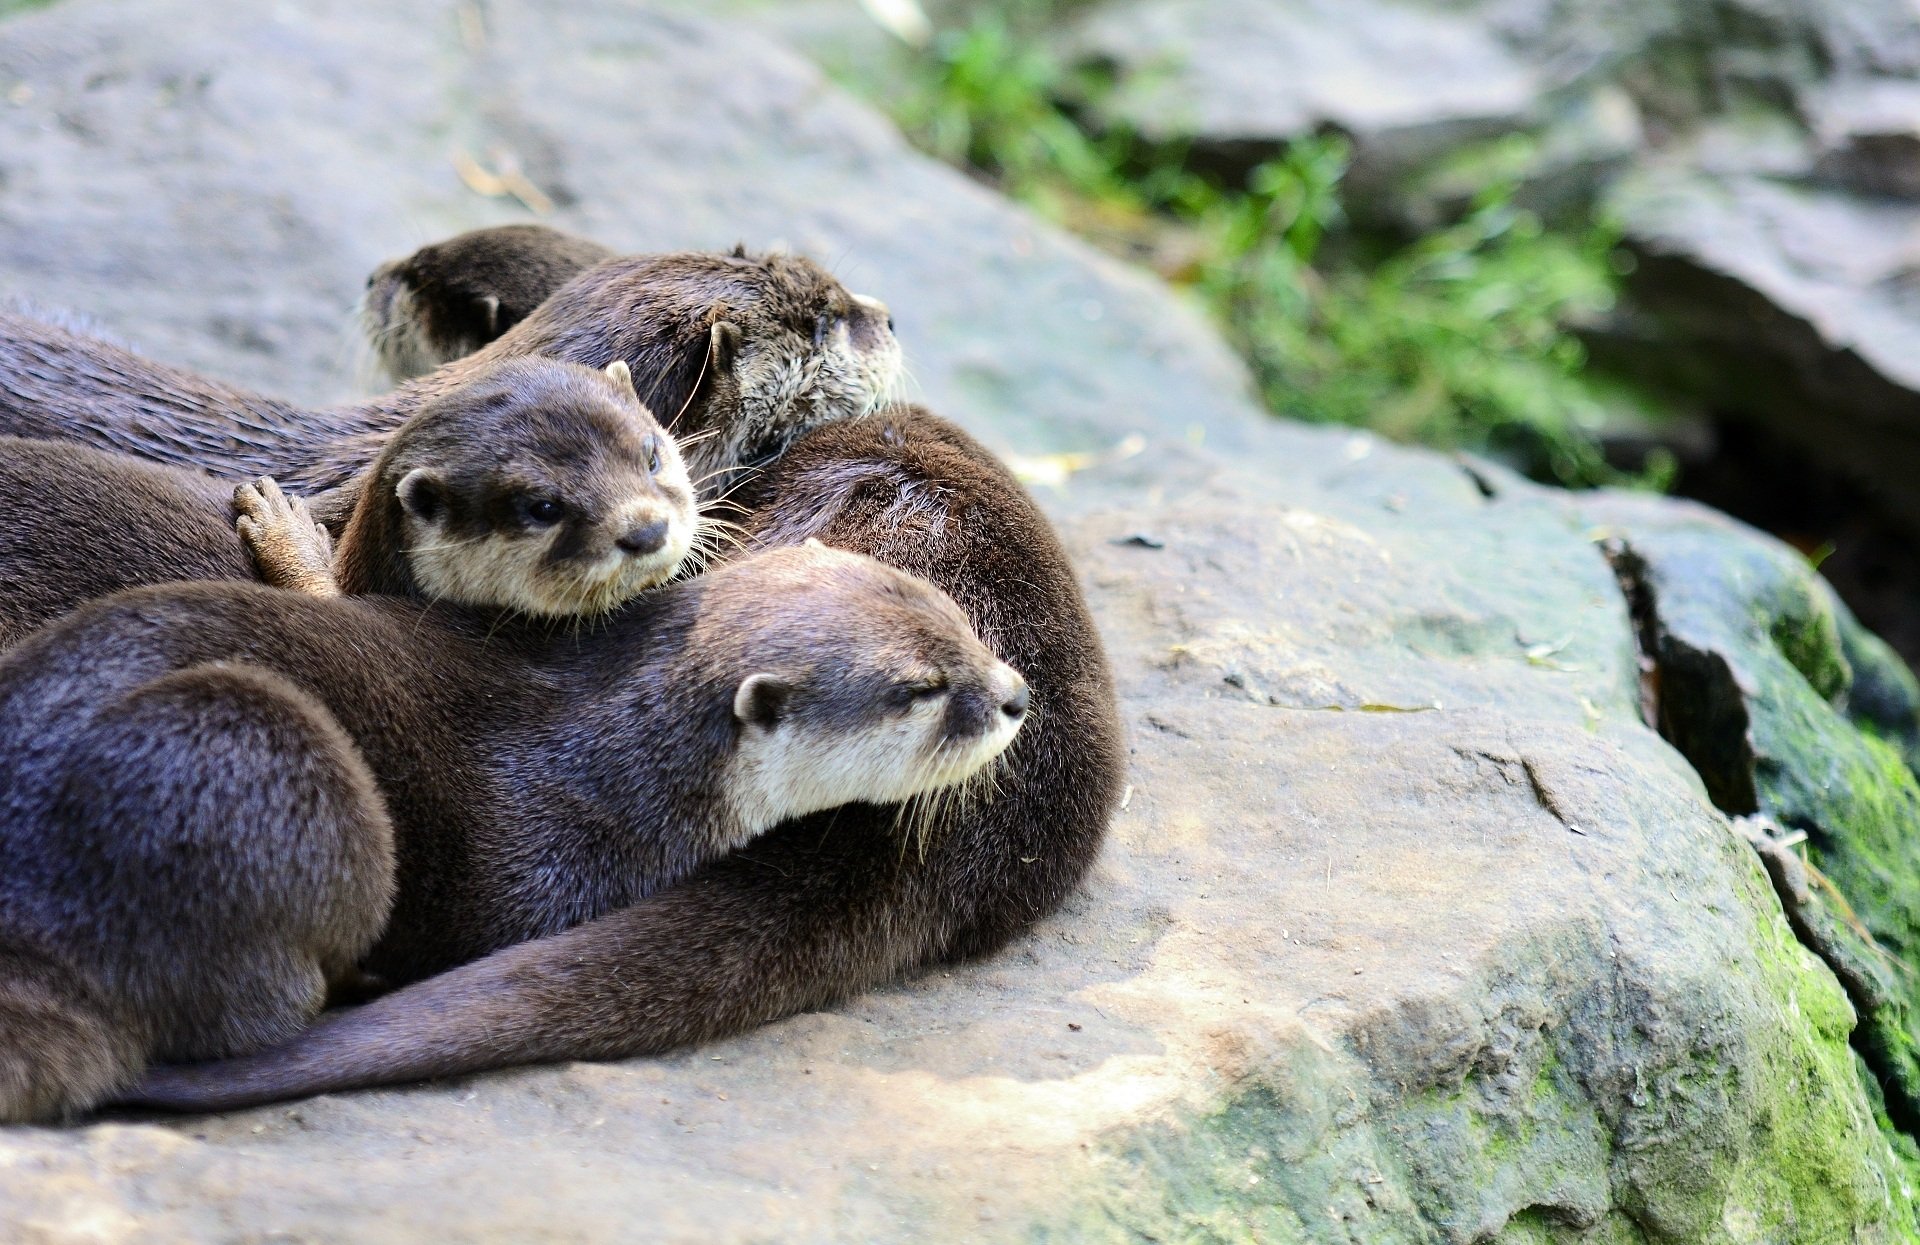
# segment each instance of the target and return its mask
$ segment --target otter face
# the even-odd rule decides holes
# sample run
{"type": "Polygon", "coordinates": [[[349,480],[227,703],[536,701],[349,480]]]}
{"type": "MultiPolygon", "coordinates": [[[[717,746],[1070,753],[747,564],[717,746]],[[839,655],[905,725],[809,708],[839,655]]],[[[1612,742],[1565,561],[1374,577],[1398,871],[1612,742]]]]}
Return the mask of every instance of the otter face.
{"type": "Polygon", "coordinates": [[[816,263],[791,255],[679,253],[606,259],[598,246],[542,227],[505,227],[463,235],[383,266],[371,278],[361,317],[375,350],[403,377],[485,346],[484,359],[540,355],[596,367],[624,359],[642,383],[641,398],[681,440],[694,478],[709,497],[725,492],[735,471],[776,457],[795,436],[823,422],[872,414],[893,400],[901,375],[901,354],[885,304],[850,292],[816,263]]]}
{"type": "Polygon", "coordinates": [[[726,785],[745,831],[753,834],[787,818],[854,802],[890,804],[960,785],[984,771],[1014,740],[1027,716],[1030,698],[1023,677],[985,648],[958,607],[934,586],[868,558],[809,543],[803,550],[774,551],[807,568],[806,580],[777,588],[781,609],[806,621],[786,626],[801,633],[762,646],[754,636],[745,657],[758,668],[737,683],[732,706],[739,736],[726,785]]]}
{"type": "Polygon", "coordinates": [[[601,613],[675,574],[692,545],[696,522],[693,490],[678,448],[638,401],[623,363],[599,373],[550,360],[526,359],[503,365],[433,403],[405,429],[393,469],[402,552],[424,594],[466,604],[506,607],[537,616],[562,617],[601,613]]]}
{"type": "Polygon", "coordinates": [[[468,323],[487,325],[497,321],[497,302],[463,300],[438,308],[418,296],[402,265],[407,261],[393,261],[380,265],[370,277],[357,311],[363,335],[379,367],[397,382],[423,375],[450,358],[459,357],[483,346],[486,340],[467,330],[468,323]]]}
{"type": "Polygon", "coordinates": [[[712,467],[761,464],[780,453],[799,433],[834,419],[869,416],[895,399],[903,360],[887,306],[875,298],[849,293],[822,273],[812,298],[757,334],[745,335],[732,371],[738,388],[740,410],[734,435],[725,448],[729,462],[712,467]]]}
{"type": "Polygon", "coordinates": [[[645,386],[642,396],[681,441],[694,479],[707,497],[724,494],[738,468],[755,466],[779,454],[795,436],[823,422],[870,415],[891,401],[900,376],[901,354],[885,304],[850,293],[826,271],[806,258],[783,254],[753,257],[738,249],[731,255],[691,253],[616,258],[584,272],[488,349],[487,355],[540,354],[587,363],[624,358],[645,386]]]}

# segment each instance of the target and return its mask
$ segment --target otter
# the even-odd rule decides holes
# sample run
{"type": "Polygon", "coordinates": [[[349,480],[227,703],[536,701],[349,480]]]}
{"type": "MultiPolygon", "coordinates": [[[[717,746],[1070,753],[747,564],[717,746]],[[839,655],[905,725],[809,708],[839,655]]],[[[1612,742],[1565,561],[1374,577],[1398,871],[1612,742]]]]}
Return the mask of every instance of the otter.
{"type": "MultiPolygon", "coordinates": [[[[547,359],[509,359],[477,367],[463,384],[427,402],[387,443],[374,470],[380,504],[360,509],[338,552],[345,591],[441,597],[464,604],[510,606],[532,614],[566,616],[598,612],[674,572],[710,521],[696,516],[691,483],[676,448],[637,399],[624,363],[604,373],[547,359]]],[[[232,487],[187,470],[137,461],[79,445],[0,438],[0,491],[38,504],[10,506],[0,518],[0,650],[93,598],[129,587],[186,580],[251,580],[256,572],[234,522],[246,536],[267,510],[292,504],[272,485],[232,487]]],[[[326,536],[309,528],[280,536],[325,550],[326,536]]]]}
{"type": "Polygon", "coordinates": [[[899,376],[900,354],[883,304],[853,296],[819,266],[800,256],[678,253],[614,258],[580,273],[486,347],[370,401],[311,411],[140,357],[96,338],[0,310],[0,435],[72,442],[236,479],[268,476],[316,502],[316,513],[337,530],[357,495],[348,486],[367,467],[391,432],[425,404],[502,359],[539,354],[597,369],[624,360],[640,385],[640,398],[677,438],[703,497],[722,496],[742,466],[770,459],[797,433],[820,422],[869,414],[883,406],[899,376]]]}
{"type": "MultiPolygon", "coordinates": [[[[351,1010],[330,1014],[286,1044],[229,1060],[155,1067],[121,1102],[177,1110],[216,1110],[337,1090],[473,1072],[520,1063],[636,1056],[733,1033],[806,1009],[821,1007],[923,965],[991,952],[1055,908],[1090,866],[1121,793],[1123,749],[1112,685],[1097,632],[1057,539],[1031,499],[998,461],[959,429],[920,410],[900,409],[870,420],[833,423],[806,433],[741,493],[750,541],[761,550],[812,540],[881,558],[942,588],[965,610],[974,629],[1025,675],[1032,699],[1028,725],[995,770],[993,788],[962,804],[929,809],[924,834],[911,850],[900,839],[901,808],[858,805],[790,820],[668,887],[564,932],[514,945],[351,1010]]],[[[440,884],[445,892],[470,884],[457,876],[440,884]]]]}
{"type": "Polygon", "coordinates": [[[302,503],[287,497],[270,476],[235,490],[238,524],[268,583],[325,595],[379,593],[516,609],[534,617],[565,618],[601,613],[674,574],[690,551],[698,524],[693,490],[675,444],[639,403],[627,365],[617,360],[603,372],[530,357],[497,363],[448,395],[428,403],[393,435],[368,474],[368,482],[335,550],[302,503]]]}
{"type": "Polygon", "coordinates": [[[383,263],[369,276],[360,308],[360,323],[380,365],[396,383],[410,380],[486,345],[524,319],[555,290],[585,270],[616,256],[609,247],[541,225],[515,224],[471,231],[424,247],[404,258],[383,263]]]}
{"type": "Polygon", "coordinates": [[[94,602],[0,658],[0,847],[10,865],[0,888],[0,1120],[40,1119],[86,1108],[129,1082],[146,1059],[228,1055],[290,1034],[320,1008],[328,978],[355,963],[387,981],[405,982],[628,905],[785,820],[854,801],[895,804],[967,780],[1001,753],[1021,728],[1028,697],[1020,675],[986,649],[957,606],[936,588],[870,558],[811,542],[766,550],[642,596],[605,620],[593,644],[491,613],[382,597],[308,597],[253,584],[186,584],[136,589],[94,602]]]}

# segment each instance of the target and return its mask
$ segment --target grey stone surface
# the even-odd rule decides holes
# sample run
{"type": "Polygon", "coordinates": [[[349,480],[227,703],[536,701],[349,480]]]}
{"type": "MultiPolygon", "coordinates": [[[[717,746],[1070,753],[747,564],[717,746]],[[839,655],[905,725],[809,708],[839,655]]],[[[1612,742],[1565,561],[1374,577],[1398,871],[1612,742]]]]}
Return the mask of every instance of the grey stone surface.
{"type": "Polygon", "coordinates": [[[1326,124],[1354,135],[1353,205],[1362,216],[1429,228],[1474,187],[1461,170],[1484,169],[1462,152],[1492,134],[1529,133],[1539,144],[1523,195],[1546,207],[1605,204],[1646,262],[1629,285],[1652,330],[1613,347],[1632,371],[1646,371],[1721,408],[1757,415],[1819,459],[1869,482],[1920,536],[1920,251],[1920,12],[1904,0],[1652,0],[1602,5],[1569,0],[1384,0],[1322,5],[1316,0],[1107,0],[1079,25],[1071,44],[1124,67],[1116,111],[1157,133],[1193,133],[1202,147],[1249,163],[1326,124]]]}
{"type": "Polygon", "coordinates": [[[1634,284],[1639,307],[1656,320],[1658,329],[1626,354],[1655,375],[1759,417],[1818,456],[1872,483],[1912,530],[1920,533],[1920,203],[1860,196],[1839,188],[1761,172],[1704,168],[1705,160],[1680,156],[1644,166],[1611,188],[1609,202],[1631,225],[1631,240],[1641,259],[1634,284]]]}
{"type": "Polygon", "coordinates": [[[489,6],[425,5],[404,12],[311,0],[259,6],[71,0],[1,25],[0,288],[83,311],[159,355],[311,398],[346,390],[345,310],[371,262],[430,237],[513,214],[461,185],[450,153],[510,150],[565,224],[635,248],[789,239],[894,305],[925,397],[1043,473],[1140,432],[1145,450],[1044,487],[1110,642],[1133,748],[1130,796],[1086,891],[1009,951],[672,1058],[530,1070],[199,1119],[0,1132],[0,1239],[28,1242],[188,1240],[791,1241],[860,1240],[1688,1241],[1899,1240],[1912,1216],[1908,1174],[1881,1139],[1846,1040],[1854,1018],[1837,980],[1794,940],[1761,868],[1682,759],[1639,721],[1637,654],[1625,604],[1580,511],[1564,497],[1369,438],[1266,422],[1231,356],[1179,301],[907,151],[883,123],[747,32],[612,3],[489,6]]]}
{"type": "Polygon", "coordinates": [[[1103,7],[1076,29],[1072,44],[1080,53],[1108,58],[1128,69],[1107,108],[1159,138],[1202,135],[1210,144],[1268,146],[1276,135],[1298,135],[1331,124],[1356,136],[1364,156],[1388,146],[1443,146],[1524,126],[1533,120],[1544,84],[1486,25],[1439,8],[1384,0],[1284,0],[1278,3],[1221,4],[1195,0],[1159,0],[1103,7]]]}

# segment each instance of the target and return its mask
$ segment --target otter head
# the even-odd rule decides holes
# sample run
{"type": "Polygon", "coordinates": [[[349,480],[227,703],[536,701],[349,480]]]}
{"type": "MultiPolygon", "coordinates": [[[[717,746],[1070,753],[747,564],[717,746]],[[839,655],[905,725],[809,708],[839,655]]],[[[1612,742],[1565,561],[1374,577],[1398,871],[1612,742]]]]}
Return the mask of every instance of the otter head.
{"type": "Polygon", "coordinates": [[[343,589],[358,563],[369,565],[383,553],[419,594],[465,604],[503,607],[548,617],[601,613],[677,572],[693,541],[696,517],[693,490],[676,446],[638,399],[624,363],[599,371],[544,359],[518,359],[491,366],[427,404],[395,434],[375,471],[374,481],[341,542],[343,589]],[[385,518],[377,525],[362,524],[363,511],[385,518]]]}
{"type": "MultiPolygon", "coordinates": [[[[618,257],[585,269],[470,360],[458,362],[417,383],[434,392],[458,381],[474,363],[539,354],[595,367],[626,360],[639,385],[641,398],[680,440],[694,479],[709,498],[724,493],[736,471],[774,458],[798,434],[823,422],[872,414],[891,400],[902,362],[888,309],[876,299],[853,294],[808,258],[784,254],[752,256],[737,248],[732,254],[684,253],[618,257]]],[[[492,230],[491,250],[546,251],[556,271],[566,267],[546,231],[504,237],[492,230]]],[[[420,286],[405,301],[389,299],[387,322],[419,315],[427,300],[420,286]]]]}
{"type": "Polygon", "coordinates": [[[422,248],[405,257],[383,263],[369,276],[359,309],[362,330],[379,366],[397,382],[408,380],[482,348],[524,318],[566,281],[615,254],[601,245],[540,225],[517,224],[476,230],[422,248]]]}
{"type": "Polygon", "coordinates": [[[787,818],[854,802],[889,804],[965,783],[992,763],[1014,739],[1028,712],[1028,690],[1020,675],[986,648],[957,604],[933,585],[863,555],[834,550],[809,539],[806,545],[766,551],[710,574],[713,592],[738,595],[737,607],[715,611],[713,618],[735,636],[729,646],[739,664],[730,704],[737,739],[728,764],[726,791],[744,831],[753,834],[787,818]]]}

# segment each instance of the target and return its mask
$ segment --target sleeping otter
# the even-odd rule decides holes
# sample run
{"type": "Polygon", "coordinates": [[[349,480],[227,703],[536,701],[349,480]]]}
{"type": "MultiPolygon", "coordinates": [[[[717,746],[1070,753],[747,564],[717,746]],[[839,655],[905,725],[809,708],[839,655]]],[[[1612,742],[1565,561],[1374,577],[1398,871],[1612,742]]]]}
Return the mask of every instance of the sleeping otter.
{"type": "Polygon", "coordinates": [[[360,308],[361,327],[380,365],[397,384],[424,374],[444,363],[475,352],[524,319],[553,292],[580,273],[616,255],[602,245],[540,225],[516,224],[474,230],[422,248],[404,258],[383,263],[369,276],[360,308]]]}
{"type": "Polygon", "coordinates": [[[0,1121],[45,1118],[84,1108],[131,1080],[146,1059],[228,1055],[291,1036],[320,1006],[328,980],[358,962],[392,982],[415,978],[626,905],[784,820],[853,801],[896,802],[965,780],[1000,753],[1019,729],[1028,699],[1021,677],[982,646],[955,605],[931,586],[870,559],[810,542],[760,553],[643,597],[607,620],[593,643],[487,614],[376,597],[308,597],[248,584],[185,584],[135,590],[92,603],[0,661],[0,844],[10,868],[0,886],[0,1121]]]}

